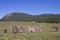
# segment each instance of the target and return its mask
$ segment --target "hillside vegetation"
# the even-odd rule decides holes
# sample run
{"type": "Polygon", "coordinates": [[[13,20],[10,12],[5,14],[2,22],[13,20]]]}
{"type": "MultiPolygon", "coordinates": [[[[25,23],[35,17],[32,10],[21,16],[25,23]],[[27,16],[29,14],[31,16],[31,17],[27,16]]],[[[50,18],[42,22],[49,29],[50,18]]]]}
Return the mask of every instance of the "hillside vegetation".
{"type": "Polygon", "coordinates": [[[35,15],[30,15],[28,14],[15,12],[15,13],[8,14],[4,16],[1,20],[2,21],[15,21],[26,22],[30,22],[34,21],[44,23],[60,23],[60,14],[47,14],[35,15]]]}

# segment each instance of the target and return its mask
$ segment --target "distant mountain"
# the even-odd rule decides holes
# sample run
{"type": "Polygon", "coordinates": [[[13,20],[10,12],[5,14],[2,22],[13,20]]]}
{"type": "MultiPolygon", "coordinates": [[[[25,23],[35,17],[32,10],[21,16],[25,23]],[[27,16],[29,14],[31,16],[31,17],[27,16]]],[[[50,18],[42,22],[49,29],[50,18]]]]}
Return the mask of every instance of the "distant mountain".
{"type": "Polygon", "coordinates": [[[4,16],[1,20],[2,21],[16,21],[29,22],[34,21],[38,22],[42,22],[53,23],[60,23],[60,14],[47,14],[35,15],[30,15],[28,14],[15,12],[15,13],[8,14],[4,16]]]}
{"type": "Polygon", "coordinates": [[[28,21],[26,22],[31,21],[33,20],[33,16],[28,14],[15,12],[15,13],[8,14],[4,16],[1,20],[6,21],[28,21]]]}

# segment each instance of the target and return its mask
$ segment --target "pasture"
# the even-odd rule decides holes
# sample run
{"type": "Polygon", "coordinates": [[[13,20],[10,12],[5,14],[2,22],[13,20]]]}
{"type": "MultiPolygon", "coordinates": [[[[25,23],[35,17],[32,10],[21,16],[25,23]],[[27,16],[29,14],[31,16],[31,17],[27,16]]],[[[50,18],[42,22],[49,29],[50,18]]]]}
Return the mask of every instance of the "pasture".
{"type": "Polygon", "coordinates": [[[60,40],[60,23],[56,24],[48,23],[38,23],[26,22],[0,22],[0,40],[60,40]],[[16,26],[21,27],[19,26],[25,27],[23,28],[27,31],[25,32],[20,33],[16,34],[13,34],[12,32],[12,28],[14,26],[16,26]],[[28,26],[41,27],[42,29],[42,31],[34,32],[27,32],[28,28],[28,26]],[[58,27],[58,31],[56,32],[52,31],[51,27],[52,29],[52,26],[57,26],[58,27]],[[4,34],[3,31],[3,29],[7,28],[5,29],[7,29],[7,33],[4,34]]]}

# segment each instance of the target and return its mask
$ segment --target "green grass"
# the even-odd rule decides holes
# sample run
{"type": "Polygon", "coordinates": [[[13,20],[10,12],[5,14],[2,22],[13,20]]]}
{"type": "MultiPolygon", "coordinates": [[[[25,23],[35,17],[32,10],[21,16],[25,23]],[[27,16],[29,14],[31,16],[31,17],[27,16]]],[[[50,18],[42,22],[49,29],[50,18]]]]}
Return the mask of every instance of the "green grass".
{"type": "Polygon", "coordinates": [[[56,32],[50,32],[50,28],[53,26],[58,26],[56,27],[60,28],[60,23],[58,24],[46,23],[37,23],[25,22],[0,22],[0,40],[60,40],[60,31],[56,32]],[[27,32],[15,34],[12,33],[10,28],[13,26],[16,26],[14,25],[18,26],[19,26],[19,25],[24,27],[27,28],[29,26],[33,26],[37,27],[35,26],[39,27],[41,24],[43,28],[43,31],[41,32],[27,32]],[[5,28],[9,29],[8,30],[8,33],[4,34],[2,30],[5,28]]]}

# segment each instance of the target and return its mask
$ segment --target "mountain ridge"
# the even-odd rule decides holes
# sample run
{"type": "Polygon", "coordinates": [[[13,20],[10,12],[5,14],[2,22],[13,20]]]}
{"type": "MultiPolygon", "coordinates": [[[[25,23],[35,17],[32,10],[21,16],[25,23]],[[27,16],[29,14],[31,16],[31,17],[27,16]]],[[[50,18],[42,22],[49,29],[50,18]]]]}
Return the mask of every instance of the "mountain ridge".
{"type": "Polygon", "coordinates": [[[17,13],[13,13],[5,15],[1,20],[2,21],[16,21],[29,22],[33,21],[40,22],[54,22],[52,21],[56,22],[56,21],[60,22],[59,20],[60,20],[59,16],[60,18],[60,14],[46,14],[36,15],[32,15],[24,13],[20,13],[16,12],[17,13]]]}

